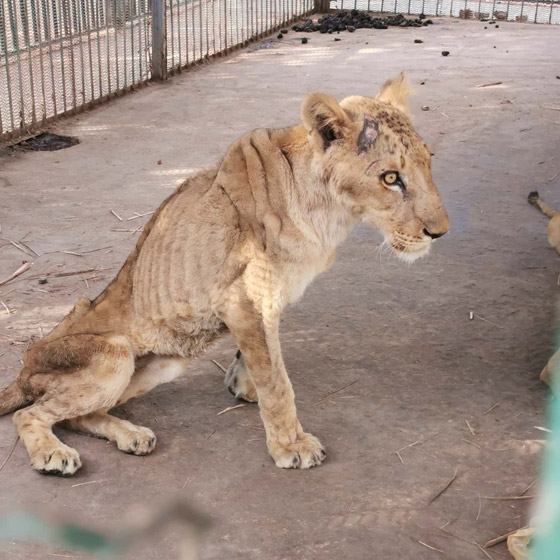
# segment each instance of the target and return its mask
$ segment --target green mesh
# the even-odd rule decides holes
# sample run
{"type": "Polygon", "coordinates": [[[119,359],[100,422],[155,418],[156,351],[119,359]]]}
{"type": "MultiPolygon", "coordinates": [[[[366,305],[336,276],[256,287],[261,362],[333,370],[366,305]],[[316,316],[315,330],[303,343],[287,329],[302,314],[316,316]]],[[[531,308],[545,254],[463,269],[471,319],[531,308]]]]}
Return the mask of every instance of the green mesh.
{"type": "Polygon", "coordinates": [[[560,360],[556,358],[555,363],[556,367],[551,376],[551,382],[552,392],[548,407],[549,427],[552,431],[549,435],[542,472],[542,480],[540,496],[535,505],[534,515],[536,520],[538,534],[531,545],[531,560],[560,560],[560,370],[560,360]]]}

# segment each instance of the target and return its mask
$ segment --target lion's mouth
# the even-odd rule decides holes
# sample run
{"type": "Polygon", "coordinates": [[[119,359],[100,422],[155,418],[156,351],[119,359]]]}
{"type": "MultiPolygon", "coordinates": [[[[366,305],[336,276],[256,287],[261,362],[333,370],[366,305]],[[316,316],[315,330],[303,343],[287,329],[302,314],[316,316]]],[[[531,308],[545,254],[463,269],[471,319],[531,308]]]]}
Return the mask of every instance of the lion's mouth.
{"type": "Polygon", "coordinates": [[[390,246],[401,259],[407,262],[411,262],[425,255],[429,252],[431,245],[431,240],[423,238],[412,236],[399,232],[394,232],[388,241],[390,246]]]}

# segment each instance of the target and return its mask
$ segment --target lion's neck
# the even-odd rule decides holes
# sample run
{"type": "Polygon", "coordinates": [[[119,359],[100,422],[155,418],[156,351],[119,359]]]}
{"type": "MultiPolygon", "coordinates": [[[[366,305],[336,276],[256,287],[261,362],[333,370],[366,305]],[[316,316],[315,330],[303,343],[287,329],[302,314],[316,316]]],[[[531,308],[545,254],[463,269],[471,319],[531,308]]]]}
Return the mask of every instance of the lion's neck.
{"type": "Polygon", "coordinates": [[[293,180],[286,193],[293,203],[287,205],[291,218],[303,237],[313,244],[330,253],[345,240],[356,219],[340,200],[335,197],[325,180],[322,171],[314,160],[312,148],[307,140],[307,133],[302,125],[279,131],[272,135],[271,140],[279,146],[282,153],[289,158],[293,173],[293,180]]]}

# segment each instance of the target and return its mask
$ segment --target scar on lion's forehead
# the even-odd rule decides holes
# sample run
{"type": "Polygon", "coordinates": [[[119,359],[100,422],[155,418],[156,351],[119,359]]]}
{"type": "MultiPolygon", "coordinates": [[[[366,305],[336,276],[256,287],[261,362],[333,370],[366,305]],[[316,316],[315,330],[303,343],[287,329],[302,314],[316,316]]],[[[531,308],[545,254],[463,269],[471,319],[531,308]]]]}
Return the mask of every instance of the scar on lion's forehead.
{"type": "Polygon", "coordinates": [[[363,127],[358,137],[358,149],[359,153],[364,153],[368,151],[370,147],[374,145],[379,135],[379,127],[377,122],[374,118],[367,116],[364,119],[363,127]]]}

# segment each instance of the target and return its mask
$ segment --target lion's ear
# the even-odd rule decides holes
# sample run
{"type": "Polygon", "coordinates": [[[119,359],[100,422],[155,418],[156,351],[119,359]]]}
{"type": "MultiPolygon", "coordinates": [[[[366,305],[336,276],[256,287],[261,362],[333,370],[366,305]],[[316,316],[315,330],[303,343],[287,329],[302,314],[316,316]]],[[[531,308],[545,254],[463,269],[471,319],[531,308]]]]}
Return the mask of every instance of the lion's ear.
{"type": "Polygon", "coordinates": [[[411,88],[404,72],[400,72],[397,76],[386,81],[375,98],[380,101],[391,105],[408,115],[408,99],[411,92],[411,88]]]}
{"type": "Polygon", "coordinates": [[[314,93],[307,96],[302,105],[302,120],[304,125],[308,132],[315,133],[322,139],[322,146],[325,151],[336,139],[344,137],[348,132],[350,128],[350,121],[348,116],[335,99],[328,95],[319,93],[314,93]]]}

